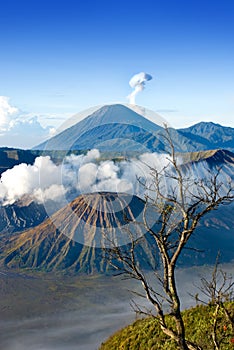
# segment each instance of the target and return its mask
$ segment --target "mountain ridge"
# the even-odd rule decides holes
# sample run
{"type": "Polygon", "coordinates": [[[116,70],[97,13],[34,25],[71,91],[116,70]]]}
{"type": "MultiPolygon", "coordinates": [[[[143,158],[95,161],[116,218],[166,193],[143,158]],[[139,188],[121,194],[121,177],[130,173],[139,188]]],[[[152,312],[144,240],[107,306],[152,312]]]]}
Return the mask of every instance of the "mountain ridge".
{"type": "Polygon", "coordinates": [[[198,142],[206,149],[216,148],[220,148],[234,151],[234,128],[223,126],[219,124],[211,122],[201,122],[191,126],[187,128],[178,129],[178,131],[184,136],[189,138],[193,141],[198,142]]]}
{"type": "MultiPolygon", "coordinates": [[[[156,124],[145,116],[140,114],[141,110],[139,107],[139,113],[125,105],[117,104],[112,105],[105,105],[76,123],[73,119],[73,124],[47,141],[33,148],[35,150],[86,150],[93,147],[98,148],[103,151],[119,151],[123,152],[127,149],[135,151],[138,149],[141,151],[141,145],[145,149],[155,152],[165,152],[165,143],[163,123],[159,116],[158,121],[161,125],[156,124]],[[135,148],[132,146],[130,141],[135,141],[135,148]]],[[[175,129],[170,127],[170,131],[177,151],[188,152],[220,148],[227,149],[234,152],[234,129],[230,127],[226,127],[210,122],[201,122],[187,128],[175,129]]]]}
{"type": "MultiPolygon", "coordinates": [[[[85,133],[101,125],[105,126],[109,124],[113,124],[115,123],[127,125],[133,125],[141,129],[145,129],[152,133],[156,131],[161,129],[161,127],[134,111],[121,104],[117,104],[113,105],[105,105],[101,107],[90,115],[83,119],[79,122],[71,126],[53,137],[46,142],[34,147],[33,149],[42,149],[51,150],[55,149],[59,150],[68,149],[72,149],[75,142],[85,133]]],[[[86,147],[87,150],[90,147],[86,147]]]]}

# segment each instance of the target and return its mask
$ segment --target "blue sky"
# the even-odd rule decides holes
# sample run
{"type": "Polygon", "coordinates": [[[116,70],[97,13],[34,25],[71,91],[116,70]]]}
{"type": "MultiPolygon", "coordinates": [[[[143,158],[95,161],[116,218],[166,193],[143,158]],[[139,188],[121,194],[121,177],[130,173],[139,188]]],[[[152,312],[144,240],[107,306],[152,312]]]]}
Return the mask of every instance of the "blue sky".
{"type": "Polygon", "coordinates": [[[111,102],[127,102],[126,97],[131,91],[128,81],[134,74],[144,71],[152,75],[154,79],[147,84],[146,89],[137,96],[137,103],[159,112],[172,126],[179,127],[191,125],[202,120],[215,122],[234,127],[234,2],[230,0],[216,1],[153,0],[117,1],[107,0],[25,1],[9,1],[1,2],[0,23],[0,41],[1,45],[0,64],[0,95],[10,97],[9,104],[17,108],[22,115],[37,116],[43,127],[59,124],[66,118],[88,107],[111,102]]]}

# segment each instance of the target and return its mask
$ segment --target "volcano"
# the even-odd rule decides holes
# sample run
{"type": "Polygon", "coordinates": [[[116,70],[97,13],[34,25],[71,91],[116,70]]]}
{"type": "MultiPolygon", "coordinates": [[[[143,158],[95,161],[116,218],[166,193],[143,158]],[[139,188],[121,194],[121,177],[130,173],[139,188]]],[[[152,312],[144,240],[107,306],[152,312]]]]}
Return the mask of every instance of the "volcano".
{"type": "MultiPolygon", "coordinates": [[[[128,245],[133,234],[136,239],[141,237],[146,232],[139,230],[136,231],[131,223],[135,219],[142,220],[141,216],[144,206],[144,201],[137,197],[126,194],[102,192],[79,196],[68,205],[57,212],[48,219],[36,227],[2,241],[1,250],[1,263],[10,267],[25,268],[37,268],[49,271],[58,270],[88,273],[100,272],[105,273],[112,270],[112,259],[111,255],[107,258],[108,253],[113,247],[120,246],[124,249],[129,249],[128,245]]],[[[138,253],[139,263],[143,266],[148,266],[149,262],[155,267],[157,260],[157,254],[152,244],[152,240],[145,240],[138,246],[138,253]]]]}
{"type": "MultiPolygon", "coordinates": [[[[59,133],[46,142],[34,147],[34,150],[51,151],[55,150],[70,151],[86,151],[92,148],[97,148],[101,151],[122,154],[135,152],[139,153],[146,152],[165,152],[166,148],[165,144],[164,129],[164,125],[169,124],[157,114],[142,107],[118,104],[112,104],[89,109],[90,110],[75,115],[67,121],[59,133]]],[[[203,122],[187,128],[177,129],[170,128],[170,132],[177,152],[192,152],[219,149],[226,149],[234,153],[234,129],[209,122],[203,122]]]]}
{"type": "MultiPolygon", "coordinates": [[[[143,113],[140,108],[132,109],[124,105],[118,104],[106,105],[101,107],[79,122],[75,122],[76,118],[72,118],[72,125],[42,144],[38,145],[34,149],[47,151],[50,150],[86,150],[94,148],[98,148],[100,151],[120,153],[132,152],[136,152],[140,153],[149,151],[157,152],[161,152],[165,151],[164,139],[162,135],[164,131],[162,118],[155,114],[154,118],[158,123],[158,125],[139,113],[143,113]]],[[[180,151],[185,151],[188,141],[183,135],[179,135],[177,131],[173,128],[173,137],[176,149],[180,151]]]]}
{"type": "MultiPolygon", "coordinates": [[[[144,269],[154,269],[158,267],[159,261],[158,251],[152,236],[142,228],[142,225],[135,225],[133,221],[142,222],[142,215],[145,205],[144,201],[137,197],[122,193],[99,192],[81,195],[47,219],[39,225],[24,232],[20,232],[1,239],[0,252],[0,264],[10,268],[24,268],[37,269],[45,271],[60,271],[66,273],[77,274],[114,273],[113,266],[122,266],[113,250],[117,247],[125,253],[130,251],[132,238],[136,243],[135,257],[140,267],[144,269]]],[[[209,213],[203,220],[191,238],[190,245],[193,249],[185,250],[177,263],[181,266],[188,266],[214,262],[218,251],[221,250],[224,254],[225,261],[230,261],[233,257],[234,244],[233,233],[233,205],[222,207],[214,212],[209,213]]],[[[151,219],[155,220],[155,212],[151,219]]]]}

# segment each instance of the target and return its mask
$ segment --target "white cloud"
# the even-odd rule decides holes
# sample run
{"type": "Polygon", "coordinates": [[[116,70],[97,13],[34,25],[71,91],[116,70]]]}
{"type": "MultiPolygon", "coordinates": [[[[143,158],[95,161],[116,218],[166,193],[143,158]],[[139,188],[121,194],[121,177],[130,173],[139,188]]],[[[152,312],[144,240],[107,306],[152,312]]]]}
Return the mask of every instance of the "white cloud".
{"type": "Polygon", "coordinates": [[[94,185],[96,181],[96,177],[98,169],[97,165],[93,163],[87,163],[80,167],[80,168],[78,172],[78,186],[77,186],[80,191],[85,193],[86,192],[90,192],[90,190],[94,185]]]}
{"type": "Polygon", "coordinates": [[[56,135],[56,128],[52,127],[49,129],[49,136],[52,137],[56,135]]]}
{"type": "Polygon", "coordinates": [[[4,96],[0,96],[0,148],[5,146],[9,147],[30,148],[43,141],[56,133],[54,127],[43,127],[40,123],[37,116],[31,116],[26,114],[22,112],[17,108],[11,105],[8,97],[4,96]]]}
{"type": "Polygon", "coordinates": [[[65,189],[61,183],[61,166],[56,166],[51,160],[49,156],[43,157],[42,156],[36,158],[33,165],[29,165],[22,163],[4,172],[1,177],[0,188],[0,197],[2,202],[6,204],[11,204],[26,195],[34,196],[39,202],[48,199],[58,199],[65,193],[65,189]]]}
{"type": "Polygon", "coordinates": [[[48,199],[57,200],[61,200],[65,194],[75,190],[75,194],[101,191],[124,192],[133,193],[140,196],[144,196],[144,191],[139,184],[137,178],[141,177],[147,179],[149,176],[149,169],[146,164],[158,167],[162,167],[165,162],[165,156],[154,154],[145,154],[141,156],[139,160],[135,159],[133,160],[116,163],[110,160],[100,161],[100,153],[96,148],[90,151],[85,155],[72,155],[65,158],[62,164],[58,165],[52,162],[49,156],[41,156],[36,158],[33,165],[29,165],[22,163],[6,171],[2,175],[0,185],[0,201],[4,204],[11,204],[26,195],[34,196],[38,202],[47,201],[48,199]]]}
{"type": "MultiPolygon", "coordinates": [[[[149,187],[153,185],[152,180],[152,169],[157,169],[158,172],[162,173],[166,170],[166,177],[164,175],[160,183],[162,193],[176,194],[177,184],[173,178],[174,174],[168,154],[146,153],[137,158],[119,162],[114,162],[110,160],[102,161],[98,150],[94,149],[84,155],[72,155],[65,158],[62,164],[56,164],[51,160],[49,156],[41,156],[36,158],[33,165],[29,165],[22,163],[4,172],[1,177],[0,188],[0,202],[4,204],[11,204],[26,195],[34,196],[38,202],[46,201],[49,199],[59,201],[62,205],[66,200],[70,200],[82,193],[90,193],[98,191],[125,192],[144,198],[146,188],[140,184],[139,179],[149,187]]],[[[190,191],[196,194],[196,180],[204,178],[210,179],[209,169],[203,163],[195,164],[191,167],[186,167],[184,177],[189,180],[190,191]]],[[[220,181],[227,182],[225,179],[228,173],[220,176],[220,181]]],[[[186,200],[191,201],[190,192],[186,200]]],[[[151,197],[154,192],[150,191],[151,197]]]]}
{"type": "Polygon", "coordinates": [[[18,109],[10,105],[9,100],[9,98],[5,96],[0,96],[0,130],[1,132],[6,130],[8,128],[11,118],[18,113],[18,109]]]}
{"type": "Polygon", "coordinates": [[[76,156],[72,155],[65,158],[63,164],[57,165],[53,162],[49,156],[41,156],[36,158],[33,165],[22,163],[7,170],[2,174],[0,184],[0,200],[4,205],[11,204],[25,196],[29,195],[34,197],[39,202],[47,201],[48,200],[61,201],[64,196],[69,190],[74,189],[83,192],[92,189],[96,181],[96,175],[99,167],[94,163],[100,156],[99,150],[93,149],[85,155],[76,156]]]}

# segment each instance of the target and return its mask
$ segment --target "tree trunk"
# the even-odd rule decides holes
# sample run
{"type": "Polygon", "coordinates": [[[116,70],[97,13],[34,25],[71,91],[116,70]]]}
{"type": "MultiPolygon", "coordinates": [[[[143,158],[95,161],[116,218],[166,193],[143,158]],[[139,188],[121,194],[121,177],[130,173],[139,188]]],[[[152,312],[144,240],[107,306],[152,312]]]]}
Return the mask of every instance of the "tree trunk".
{"type": "Polygon", "coordinates": [[[176,315],[174,315],[176,324],[177,331],[178,337],[178,345],[181,350],[189,350],[189,349],[186,342],[185,337],[185,330],[184,325],[180,312],[176,315]]]}
{"type": "Polygon", "coordinates": [[[175,280],[175,269],[173,265],[168,267],[168,284],[172,302],[173,303],[172,308],[173,312],[173,316],[175,320],[177,332],[178,339],[177,341],[178,345],[181,350],[189,350],[185,338],[185,329],[184,324],[181,313],[180,304],[180,300],[177,291],[175,280]]]}

